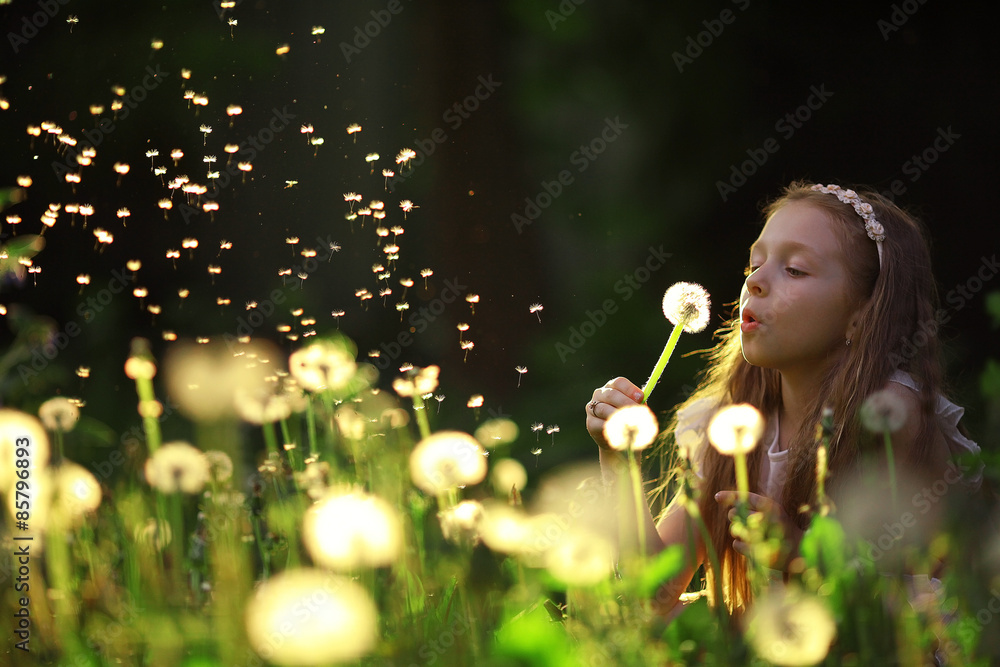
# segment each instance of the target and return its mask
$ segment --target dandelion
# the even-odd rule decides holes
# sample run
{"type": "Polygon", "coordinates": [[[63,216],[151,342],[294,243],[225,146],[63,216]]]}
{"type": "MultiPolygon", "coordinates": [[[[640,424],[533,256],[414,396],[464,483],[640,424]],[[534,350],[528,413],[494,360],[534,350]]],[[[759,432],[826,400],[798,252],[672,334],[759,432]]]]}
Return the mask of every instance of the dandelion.
{"type": "Polygon", "coordinates": [[[429,268],[425,268],[420,271],[420,276],[424,279],[424,283],[425,291],[427,288],[427,278],[433,275],[433,270],[429,268]]]}
{"type": "Polygon", "coordinates": [[[152,39],[151,42],[151,48],[154,50],[159,50],[163,48],[164,44],[163,40],[159,39],[152,39]]]}
{"type": "Polygon", "coordinates": [[[467,543],[476,544],[479,540],[478,527],[483,518],[484,512],[482,504],[475,500],[464,500],[456,505],[439,512],[438,517],[443,535],[445,539],[455,543],[467,543]]]}
{"type": "Polygon", "coordinates": [[[906,405],[901,397],[889,390],[885,389],[875,392],[866,398],[860,410],[860,416],[862,423],[866,429],[874,433],[882,433],[889,469],[889,480],[894,507],[897,493],[895,462],[891,434],[904,426],[908,418],[906,405]]]}
{"type": "Polygon", "coordinates": [[[70,33],[72,33],[73,27],[79,22],[78,15],[69,15],[66,20],[67,24],[69,24],[70,28],[70,33]]]}
{"type": "MultiPolygon", "coordinates": [[[[50,456],[50,445],[46,430],[38,419],[26,413],[6,408],[0,408],[0,459],[3,463],[0,467],[0,492],[7,492],[19,477],[14,462],[17,458],[28,459],[28,469],[31,481],[47,466],[50,456]],[[24,437],[30,442],[30,449],[27,457],[23,455],[15,457],[18,448],[22,446],[24,437]]],[[[9,496],[12,502],[16,494],[10,493],[9,496]]]]}
{"type": "Polygon", "coordinates": [[[652,411],[645,405],[634,405],[618,409],[607,419],[603,431],[608,443],[612,448],[621,451],[646,449],[656,438],[659,432],[657,420],[652,411]]]}
{"type": "Polygon", "coordinates": [[[544,429],[544,424],[540,422],[536,422],[531,425],[531,430],[536,433],[536,443],[538,440],[540,432],[544,429]]]}
{"type": "Polygon", "coordinates": [[[184,156],[183,150],[179,149],[173,149],[170,154],[171,159],[173,159],[176,168],[179,164],[179,160],[184,156]]]}
{"type": "Polygon", "coordinates": [[[46,429],[50,431],[67,432],[72,430],[78,422],[80,415],[79,409],[68,399],[64,397],[55,397],[44,402],[39,408],[39,417],[46,429]]]}
{"type": "Polygon", "coordinates": [[[199,494],[210,478],[211,472],[209,461],[201,451],[186,442],[168,442],[158,448],[146,462],[144,470],[147,481],[151,486],[164,493],[181,492],[191,494],[199,494]]]}
{"type": "Polygon", "coordinates": [[[465,299],[470,305],[471,313],[474,317],[474,312],[475,304],[480,302],[480,296],[477,294],[471,293],[466,295],[465,299]]]}
{"type": "Polygon", "coordinates": [[[354,581],[312,568],[294,568],[273,576],[258,587],[246,608],[246,631],[251,647],[273,664],[289,666],[308,666],[355,662],[373,650],[378,640],[379,628],[376,606],[365,589],[354,581]]]}
{"type": "MultiPolygon", "coordinates": [[[[316,36],[320,36],[324,34],[326,29],[321,26],[313,26],[311,30],[311,35],[316,36]]],[[[317,40],[318,43],[321,40],[317,40]]]]}
{"type": "Polygon", "coordinates": [[[459,323],[455,326],[460,333],[459,336],[459,342],[462,343],[464,339],[463,340],[463,335],[465,331],[469,330],[470,326],[466,323],[459,323]]]}
{"type": "Polygon", "coordinates": [[[733,404],[725,407],[716,412],[709,424],[707,434],[710,443],[722,454],[735,457],[736,480],[740,503],[745,504],[749,488],[746,462],[746,455],[756,447],[764,431],[764,419],[756,408],[748,404],[733,404]]]}
{"type": "Polygon", "coordinates": [[[203,145],[207,145],[207,137],[212,131],[212,127],[203,123],[199,128],[199,130],[203,135],[203,145]]]}
{"type": "Polygon", "coordinates": [[[519,388],[522,376],[528,371],[527,367],[523,366],[515,366],[515,370],[518,374],[518,380],[517,387],[519,388]]]}
{"type": "Polygon", "coordinates": [[[332,491],[306,511],[303,522],[303,542],[316,565],[347,572],[362,567],[382,567],[392,565],[402,554],[402,522],[395,508],[387,501],[358,489],[346,491],[340,490],[332,491]]]}
{"type": "Polygon", "coordinates": [[[65,460],[62,464],[52,470],[51,482],[54,495],[51,508],[53,521],[61,528],[66,529],[76,526],[86,515],[95,511],[100,506],[102,495],[100,484],[93,474],[81,465],[65,460]]]}
{"type": "Polygon", "coordinates": [[[530,542],[533,533],[530,518],[521,510],[496,502],[492,502],[483,506],[484,510],[479,526],[479,533],[484,544],[494,551],[499,553],[518,554],[526,551],[530,542]]]}
{"type": "Polygon", "coordinates": [[[187,345],[171,348],[166,361],[166,381],[168,392],[182,413],[196,420],[211,421],[236,414],[235,397],[237,388],[248,390],[260,387],[271,373],[269,360],[280,357],[275,347],[265,343],[256,341],[246,344],[234,344],[237,356],[229,348],[230,344],[198,345],[187,345]]]}
{"type": "Polygon", "coordinates": [[[478,441],[466,433],[446,430],[438,432],[419,441],[412,451],[410,458],[410,471],[414,485],[429,494],[441,494],[453,488],[480,483],[485,477],[487,472],[486,455],[478,441]]]}
{"type": "Polygon", "coordinates": [[[289,358],[289,371],[299,385],[308,391],[317,392],[343,389],[354,377],[357,370],[355,355],[342,344],[331,341],[318,341],[293,353],[289,358]]]}
{"type": "Polygon", "coordinates": [[[368,153],[365,158],[366,162],[372,165],[370,174],[374,174],[374,168],[375,170],[374,164],[380,157],[379,153],[368,153]]]}
{"type": "Polygon", "coordinates": [[[690,333],[698,333],[707,326],[710,315],[710,296],[699,284],[680,282],[674,284],[665,292],[662,305],[664,314],[674,327],[649,379],[643,389],[643,402],[646,402],[668,362],[682,331],[690,333]]]}
{"type": "Polygon", "coordinates": [[[608,579],[614,570],[613,547],[609,540],[588,530],[575,527],[562,532],[557,542],[545,551],[544,562],[547,570],[557,579],[570,586],[591,586],[608,579]]]}
{"type": "Polygon", "coordinates": [[[793,588],[781,588],[772,589],[756,602],[749,612],[747,636],[751,645],[761,658],[776,665],[791,666],[816,665],[824,660],[836,635],[836,625],[833,616],[821,599],[793,588]]]}
{"type": "Polygon", "coordinates": [[[546,433],[552,436],[552,445],[554,445],[554,434],[560,432],[560,427],[556,424],[546,427],[546,433]]]}
{"type": "Polygon", "coordinates": [[[527,483],[527,473],[523,465],[515,459],[509,458],[502,458],[491,465],[490,480],[496,492],[505,496],[513,490],[520,492],[524,489],[527,483]]]}
{"type": "Polygon", "coordinates": [[[76,370],[76,374],[83,379],[89,378],[91,370],[90,367],[84,366],[79,366],[76,370]]]}
{"type": "MultiPolygon", "coordinates": [[[[356,134],[360,132],[362,128],[359,124],[353,123],[347,126],[346,131],[348,135],[353,137],[353,141],[356,145],[356,134]]],[[[378,154],[373,153],[366,157],[366,161],[373,161],[378,159],[378,154]],[[368,160],[369,156],[374,156],[374,160],[368,160]]]]}
{"type": "Polygon", "coordinates": [[[403,148],[396,156],[395,160],[397,164],[401,164],[405,166],[407,164],[417,155],[415,151],[409,148],[403,148]]]}
{"type": "Polygon", "coordinates": [[[460,344],[461,349],[465,351],[463,362],[467,362],[467,359],[469,351],[474,348],[475,344],[472,340],[463,340],[460,344]]]}
{"type": "Polygon", "coordinates": [[[534,303],[529,306],[529,313],[535,314],[538,319],[539,323],[541,323],[540,317],[540,313],[543,309],[543,305],[539,303],[534,303]]]}
{"type": "Polygon", "coordinates": [[[519,431],[515,422],[505,418],[495,418],[485,422],[478,427],[475,432],[475,437],[484,447],[489,448],[511,443],[516,440],[519,431]]]}

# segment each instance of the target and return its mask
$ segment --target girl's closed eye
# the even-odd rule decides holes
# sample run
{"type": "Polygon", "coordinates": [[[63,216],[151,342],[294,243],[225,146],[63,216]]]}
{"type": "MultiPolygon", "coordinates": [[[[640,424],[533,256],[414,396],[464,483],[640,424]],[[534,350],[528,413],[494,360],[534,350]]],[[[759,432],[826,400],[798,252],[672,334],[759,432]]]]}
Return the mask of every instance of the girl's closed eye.
{"type": "Polygon", "coordinates": [[[786,267],[786,271],[793,277],[797,277],[806,275],[804,271],[791,267],[786,267]]]}

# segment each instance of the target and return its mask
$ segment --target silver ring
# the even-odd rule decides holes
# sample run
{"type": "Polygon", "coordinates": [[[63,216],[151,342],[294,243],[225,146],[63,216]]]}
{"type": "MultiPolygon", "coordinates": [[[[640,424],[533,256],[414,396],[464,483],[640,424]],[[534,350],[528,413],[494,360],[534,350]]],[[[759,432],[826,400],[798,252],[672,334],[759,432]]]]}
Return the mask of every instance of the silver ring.
{"type": "Polygon", "coordinates": [[[596,412],[597,401],[595,400],[588,404],[591,413],[595,418],[597,417],[596,412]]]}

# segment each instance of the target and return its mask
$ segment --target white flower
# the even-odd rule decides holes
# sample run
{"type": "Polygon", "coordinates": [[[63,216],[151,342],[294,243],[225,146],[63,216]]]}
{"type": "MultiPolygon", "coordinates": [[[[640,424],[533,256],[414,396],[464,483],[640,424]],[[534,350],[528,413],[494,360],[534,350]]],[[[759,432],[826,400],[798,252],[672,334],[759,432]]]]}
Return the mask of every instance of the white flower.
{"type": "Polygon", "coordinates": [[[801,592],[796,589],[777,588],[767,593],[754,604],[749,613],[747,637],[758,655],[773,664],[785,666],[798,666],[815,665],[824,660],[836,635],[836,626],[833,616],[821,599],[801,592]]]}
{"type": "Polygon", "coordinates": [[[487,464],[484,450],[474,438],[466,433],[455,431],[441,431],[421,440],[414,448],[410,457],[410,469],[413,482],[420,489],[430,494],[437,494],[456,487],[479,483],[485,478],[487,471],[487,464]]]}
{"type": "Polygon", "coordinates": [[[604,427],[604,435],[611,447],[617,450],[640,450],[649,446],[657,437],[659,430],[656,418],[652,411],[644,404],[623,407],[614,412],[606,421],[604,427]]]}
{"type": "Polygon", "coordinates": [[[199,493],[210,478],[210,460],[199,450],[186,442],[171,442],[163,445],[145,462],[145,476],[150,485],[165,493],[173,493],[179,491],[191,494],[199,493]]]}
{"type": "Polygon", "coordinates": [[[332,341],[319,341],[292,353],[289,359],[289,371],[299,384],[306,390],[316,392],[328,389],[337,390],[347,385],[354,376],[357,369],[354,355],[343,346],[332,341]]]}
{"type": "Polygon", "coordinates": [[[49,431],[56,431],[67,432],[73,429],[79,419],[80,414],[79,409],[73,402],[64,397],[54,397],[44,402],[39,408],[39,416],[42,422],[49,431]]]}
{"type": "Polygon", "coordinates": [[[260,585],[246,608],[247,638],[255,651],[269,662],[280,665],[328,665],[333,663],[354,662],[372,650],[378,639],[377,609],[368,592],[356,582],[315,569],[301,568],[281,572],[260,585]]]}
{"type": "Polygon", "coordinates": [[[318,565],[346,571],[359,567],[380,567],[390,565],[398,559],[402,552],[402,523],[394,507],[384,500],[359,490],[336,490],[330,492],[306,511],[303,523],[303,540],[312,558],[318,565]]]}
{"type": "Polygon", "coordinates": [[[716,412],[709,425],[707,434],[710,442],[719,452],[725,455],[735,455],[739,453],[748,453],[754,449],[763,434],[764,428],[764,421],[759,411],[750,404],[733,404],[725,407],[716,412]]]}
{"type": "Polygon", "coordinates": [[[710,297],[708,293],[702,286],[695,283],[679,282],[671,286],[664,294],[662,306],[665,317],[676,326],[683,323],[683,331],[690,333],[698,333],[705,329],[710,319],[710,297]]]}
{"type": "Polygon", "coordinates": [[[865,428],[875,433],[894,432],[899,430],[907,422],[907,406],[901,397],[889,390],[883,389],[873,393],[865,400],[860,410],[860,417],[865,428]]]}

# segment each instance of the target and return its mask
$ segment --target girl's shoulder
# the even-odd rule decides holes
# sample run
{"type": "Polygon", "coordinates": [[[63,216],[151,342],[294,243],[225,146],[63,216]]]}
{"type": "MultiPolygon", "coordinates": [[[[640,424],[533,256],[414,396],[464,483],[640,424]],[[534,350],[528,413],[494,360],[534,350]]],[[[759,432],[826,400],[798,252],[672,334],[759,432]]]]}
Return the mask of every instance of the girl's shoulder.
{"type": "MultiPolygon", "coordinates": [[[[940,435],[935,444],[946,451],[939,452],[947,459],[957,465],[962,474],[962,480],[970,491],[977,491],[982,484],[984,464],[978,457],[980,450],[978,444],[967,437],[959,430],[959,423],[964,414],[965,410],[938,393],[935,398],[934,407],[935,419],[940,435]],[[976,464],[970,465],[962,462],[970,458],[976,459],[976,464]]],[[[888,388],[903,399],[912,413],[919,409],[917,395],[920,390],[920,383],[908,373],[897,369],[890,378],[888,388]]]]}

